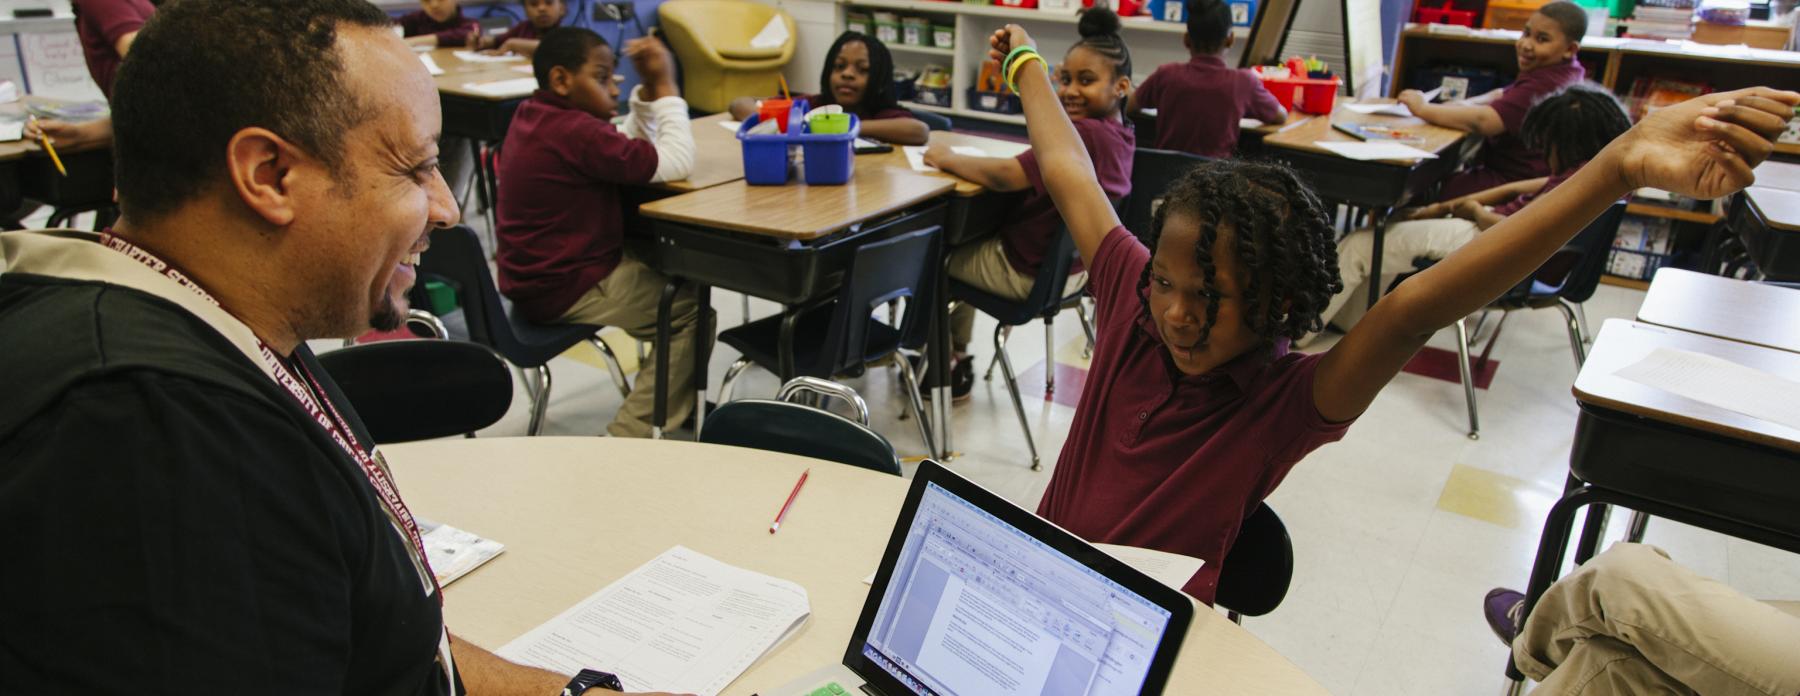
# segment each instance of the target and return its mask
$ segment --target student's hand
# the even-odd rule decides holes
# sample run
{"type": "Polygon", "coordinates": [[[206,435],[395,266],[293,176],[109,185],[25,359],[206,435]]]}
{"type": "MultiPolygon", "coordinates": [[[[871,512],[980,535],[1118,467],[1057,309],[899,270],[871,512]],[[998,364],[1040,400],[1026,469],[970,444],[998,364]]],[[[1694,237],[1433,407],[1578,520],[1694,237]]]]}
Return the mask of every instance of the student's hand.
{"type": "Polygon", "coordinates": [[[1403,91],[1397,98],[1398,103],[1406,106],[1412,110],[1416,110],[1426,103],[1423,93],[1417,90],[1409,89],[1403,91]]]}
{"type": "Polygon", "coordinates": [[[1452,201],[1449,212],[1451,216],[1465,220],[1476,221],[1480,218],[1481,214],[1488,210],[1487,206],[1472,198],[1464,197],[1452,201]]]}
{"type": "Polygon", "coordinates": [[[1715,199],[1736,192],[1754,182],[1753,168],[1773,153],[1773,141],[1782,132],[1800,100],[1800,93],[1759,87],[1697,97],[1650,114],[1605,149],[1601,156],[1611,155],[1618,174],[1628,188],[1655,187],[1698,199],[1715,199]]]}
{"type": "Polygon", "coordinates": [[[519,48],[520,39],[509,39],[497,47],[489,49],[483,52],[492,55],[502,55],[510,53],[520,53],[519,48]]]}
{"type": "Polygon", "coordinates": [[[922,157],[924,163],[930,166],[937,167],[943,169],[943,162],[949,157],[954,154],[949,146],[942,142],[934,142],[929,144],[922,157]]]}
{"type": "Polygon", "coordinates": [[[1412,220],[1431,219],[1443,217],[1447,212],[1446,203],[1435,203],[1427,205],[1404,209],[1397,211],[1394,217],[1400,221],[1412,220]]]}
{"type": "Polygon", "coordinates": [[[109,146],[112,141],[112,130],[110,118],[103,118],[85,122],[75,123],[52,119],[41,119],[27,120],[23,135],[27,141],[37,141],[41,135],[49,138],[53,146],[60,152],[77,152],[109,146]]]}
{"type": "Polygon", "coordinates": [[[646,36],[627,41],[624,46],[624,54],[630,58],[644,88],[643,98],[652,101],[662,97],[679,95],[675,85],[671,59],[668,51],[660,39],[646,36]]]}
{"type": "Polygon", "coordinates": [[[1021,46],[1035,46],[1034,42],[1026,31],[1017,24],[1009,24],[996,31],[990,38],[990,59],[997,61],[1003,61],[1013,48],[1021,46]]]}

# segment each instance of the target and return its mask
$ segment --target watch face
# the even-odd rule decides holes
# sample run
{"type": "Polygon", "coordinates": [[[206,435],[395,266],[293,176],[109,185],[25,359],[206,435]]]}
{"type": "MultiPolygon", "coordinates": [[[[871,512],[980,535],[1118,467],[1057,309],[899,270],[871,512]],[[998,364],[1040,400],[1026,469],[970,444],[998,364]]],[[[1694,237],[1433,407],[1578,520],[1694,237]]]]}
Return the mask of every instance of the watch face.
{"type": "Polygon", "coordinates": [[[623,685],[614,674],[588,669],[584,669],[579,672],[565,689],[565,694],[576,696],[591,688],[598,687],[618,691],[624,691],[623,685]]]}

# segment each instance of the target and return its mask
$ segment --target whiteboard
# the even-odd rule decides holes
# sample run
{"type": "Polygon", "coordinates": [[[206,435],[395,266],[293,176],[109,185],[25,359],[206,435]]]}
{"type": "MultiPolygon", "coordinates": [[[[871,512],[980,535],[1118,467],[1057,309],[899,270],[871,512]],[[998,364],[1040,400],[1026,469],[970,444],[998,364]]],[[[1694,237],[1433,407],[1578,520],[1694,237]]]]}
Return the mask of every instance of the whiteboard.
{"type": "Polygon", "coordinates": [[[30,94],[72,101],[104,101],[103,95],[89,74],[80,42],[75,32],[68,32],[18,34],[19,58],[23,66],[30,94]]]}

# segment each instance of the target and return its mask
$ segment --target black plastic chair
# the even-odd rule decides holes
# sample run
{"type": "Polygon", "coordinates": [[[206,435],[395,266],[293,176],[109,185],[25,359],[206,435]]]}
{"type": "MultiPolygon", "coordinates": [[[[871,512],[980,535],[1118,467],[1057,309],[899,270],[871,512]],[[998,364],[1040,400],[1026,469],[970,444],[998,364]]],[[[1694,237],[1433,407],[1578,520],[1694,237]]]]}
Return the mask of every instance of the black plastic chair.
{"type": "MultiPolygon", "coordinates": [[[[949,279],[951,296],[955,301],[965,303],[995,318],[998,323],[994,339],[995,361],[1001,367],[1030,452],[1032,470],[1041,470],[1040,459],[1023,406],[1016,375],[1004,346],[1013,328],[1041,318],[1045,323],[1046,343],[1045,391],[1053,391],[1055,367],[1053,332],[1053,320],[1063,307],[1073,305],[1081,315],[1083,327],[1093,341],[1092,329],[1080,299],[1086,287],[1065,295],[1064,290],[1077,252],[1066,228],[1059,226],[1058,233],[1041,266],[1030,293],[1024,300],[1014,300],[995,295],[954,278],[949,279]]],[[[990,363],[986,378],[991,379],[994,363],[990,363]]]]}
{"type": "Polygon", "coordinates": [[[499,293],[475,232],[466,225],[433,232],[429,249],[423,254],[419,269],[421,279],[435,277],[454,287],[468,327],[470,340],[488,347],[522,372],[529,372],[533,378],[526,383],[534,404],[527,433],[534,436],[540,432],[549,401],[552,382],[547,363],[579,343],[588,342],[600,351],[622,396],[629,396],[630,385],[615,354],[596,334],[605,327],[579,324],[537,324],[522,318],[512,311],[510,302],[499,293]]]}
{"type": "Polygon", "coordinates": [[[1153,214],[1169,184],[1196,166],[1211,159],[1184,152],[1140,147],[1134,151],[1132,175],[1132,193],[1126,201],[1123,225],[1141,239],[1149,234],[1153,214]]]}
{"type": "MultiPolygon", "coordinates": [[[[1586,332],[1581,305],[1594,294],[1606,267],[1611,246],[1627,209],[1623,202],[1613,205],[1590,223],[1527,278],[1488,305],[1485,311],[1501,311],[1501,317],[1473,367],[1470,361],[1469,330],[1466,319],[1456,321],[1459,374],[1465,393],[1469,423],[1468,438],[1479,439],[1479,426],[1473,374],[1477,367],[1485,367],[1507,317],[1512,311],[1553,308],[1563,313],[1573,356],[1578,370],[1585,361],[1586,332]]],[[[1420,258],[1414,264],[1421,269],[1431,266],[1437,260],[1420,258]]],[[[1394,287],[1413,274],[1405,274],[1395,280],[1394,287]]]]}
{"type": "Polygon", "coordinates": [[[468,342],[441,340],[396,340],[349,346],[320,354],[316,358],[349,401],[378,445],[471,434],[498,421],[510,409],[513,393],[511,373],[504,362],[487,347],[468,342]]]}
{"type": "Polygon", "coordinates": [[[941,114],[917,109],[907,109],[913,118],[926,124],[931,131],[948,131],[953,129],[953,122],[949,117],[941,114]]]}
{"type": "MultiPolygon", "coordinates": [[[[736,380],[751,363],[778,373],[781,363],[781,333],[790,330],[794,376],[828,379],[845,374],[861,374],[867,364],[892,356],[911,342],[923,344],[924,326],[929,323],[937,277],[941,227],[933,226],[858,246],[844,273],[844,281],[838,295],[807,307],[789,308],[784,313],[727,330],[719,335],[718,342],[731,346],[742,355],[727,371],[721,383],[720,403],[730,401],[736,380]],[[874,319],[875,311],[900,298],[908,298],[905,316],[898,328],[874,319]]],[[[909,360],[897,359],[905,384],[910,409],[928,451],[935,451],[935,440],[923,415],[918,375],[909,360]]],[[[710,413],[700,430],[711,431],[714,422],[710,413]]]]}
{"type": "Polygon", "coordinates": [[[823,380],[802,377],[785,384],[777,400],[742,400],[725,403],[707,415],[705,426],[698,439],[704,443],[727,445],[779,452],[837,462],[898,476],[902,475],[900,464],[891,444],[878,433],[867,427],[867,409],[861,398],[848,387],[823,380]],[[861,424],[825,410],[789,401],[807,392],[843,398],[857,408],[862,420],[861,424]]]}
{"type": "Polygon", "coordinates": [[[1281,604],[1290,587],[1294,569],[1294,554],[1291,539],[1282,520],[1266,503],[1259,503],[1257,509],[1243,522],[1233,546],[1220,567],[1219,585],[1215,597],[1215,604],[1226,608],[1230,619],[1241,624],[1243,616],[1262,616],[1272,612],[1281,604]]]}

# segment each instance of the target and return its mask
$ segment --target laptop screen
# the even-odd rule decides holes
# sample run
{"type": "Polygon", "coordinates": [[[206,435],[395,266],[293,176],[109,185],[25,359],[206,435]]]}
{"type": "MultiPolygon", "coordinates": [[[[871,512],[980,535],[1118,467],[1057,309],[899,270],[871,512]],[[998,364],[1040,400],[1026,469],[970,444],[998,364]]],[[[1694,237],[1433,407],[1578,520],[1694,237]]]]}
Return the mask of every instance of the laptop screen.
{"type": "Polygon", "coordinates": [[[1171,619],[1170,611],[934,482],[927,482],[861,650],[862,656],[916,694],[955,696],[1102,696],[1139,694],[1171,619]]]}

